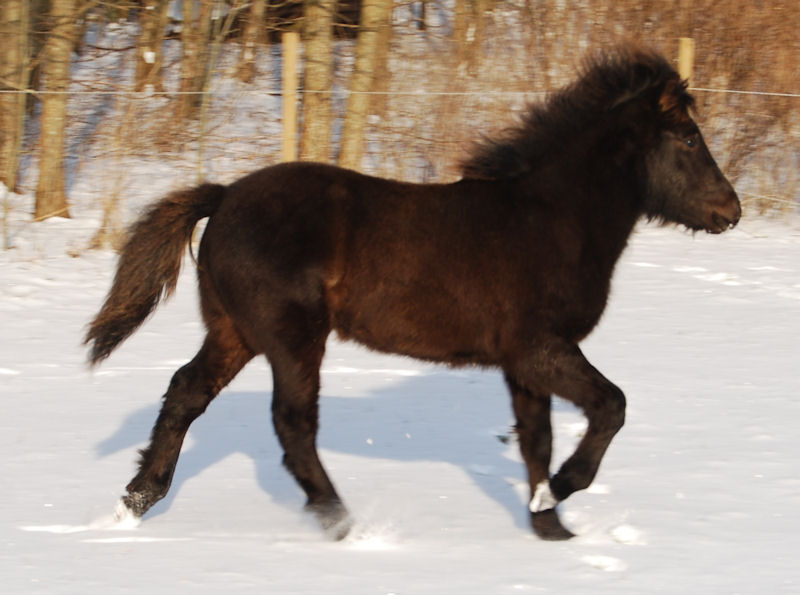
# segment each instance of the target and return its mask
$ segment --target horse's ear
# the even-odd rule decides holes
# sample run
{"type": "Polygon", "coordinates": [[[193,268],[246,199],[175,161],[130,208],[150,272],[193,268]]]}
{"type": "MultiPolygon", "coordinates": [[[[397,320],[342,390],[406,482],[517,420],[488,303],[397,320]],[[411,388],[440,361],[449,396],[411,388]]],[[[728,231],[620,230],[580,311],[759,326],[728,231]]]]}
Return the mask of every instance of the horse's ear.
{"type": "Polygon", "coordinates": [[[675,77],[667,80],[659,95],[658,102],[661,112],[666,120],[674,124],[678,124],[690,120],[689,110],[693,109],[695,104],[694,98],[688,91],[688,82],[675,77]]]}

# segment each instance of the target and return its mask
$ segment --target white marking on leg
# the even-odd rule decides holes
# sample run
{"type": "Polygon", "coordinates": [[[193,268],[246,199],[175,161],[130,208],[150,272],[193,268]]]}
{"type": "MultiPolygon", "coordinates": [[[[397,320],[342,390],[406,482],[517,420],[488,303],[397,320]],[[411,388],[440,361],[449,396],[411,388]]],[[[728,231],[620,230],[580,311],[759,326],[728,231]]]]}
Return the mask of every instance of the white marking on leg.
{"type": "Polygon", "coordinates": [[[125,504],[123,500],[119,499],[116,504],[113,516],[114,525],[113,528],[126,530],[130,529],[134,529],[139,526],[141,519],[134,514],[125,504]]]}
{"type": "Polygon", "coordinates": [[[534,513],[540,512],[554,508],[558,502],[550,489],[549,480],[542,480],[536,487],[532,498],[529,505],[529,510],[534,513]]]}

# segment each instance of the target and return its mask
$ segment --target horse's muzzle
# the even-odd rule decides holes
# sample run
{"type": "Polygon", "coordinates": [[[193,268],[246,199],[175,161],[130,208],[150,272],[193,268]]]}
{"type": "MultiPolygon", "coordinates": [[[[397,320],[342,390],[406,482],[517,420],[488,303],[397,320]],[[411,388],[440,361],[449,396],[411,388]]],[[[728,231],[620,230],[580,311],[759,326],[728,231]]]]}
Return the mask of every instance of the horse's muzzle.
{"type": "Polygon", "coordinates": [[[724,205],[716,207],[712,210],[709,224],[706,225],[706,231],[715,234],[721,233],[736,226],[741,217],[741,206],[738,197],[735,192],[731,192],[724,205]]]}

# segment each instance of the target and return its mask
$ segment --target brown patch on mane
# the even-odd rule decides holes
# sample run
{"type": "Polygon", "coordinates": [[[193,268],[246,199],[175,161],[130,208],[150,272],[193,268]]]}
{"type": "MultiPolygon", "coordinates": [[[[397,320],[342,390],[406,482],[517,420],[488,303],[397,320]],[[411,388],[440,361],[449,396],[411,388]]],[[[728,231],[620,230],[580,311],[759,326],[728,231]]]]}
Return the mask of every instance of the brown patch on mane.
{"type": "Polygon", "coordinates": [[[687,88],[688,86],[687,81],[671,79],[666,84],[664,90],[659,98],[659,104],[663,118],[669,124],[674,126],[690,122],[689,111],[695,108],[695,100],[688,92],[687,88]]]}
{"type": "Polygon", "coordinates": [[[672,66],[657,52],[630,45],[623,45],[612,50],[594,54],[584,61],[578,80],[550,96],[547,100],[530,106],[518,125],[507,129],[496,138],[488,138],[476,144],[470,155],[460,163],[463,178],[492,180],[515,178],[529,171],[547,155],[556,150],[563,138],[574,138],[575,134],[601,119],[606,114],[632,101],[652,102],[655,114],[660,112],[666,124],[678,124],[689,119],[688,111],[694,104],[693,98],[687,91],[687,85],[672,66]]]}

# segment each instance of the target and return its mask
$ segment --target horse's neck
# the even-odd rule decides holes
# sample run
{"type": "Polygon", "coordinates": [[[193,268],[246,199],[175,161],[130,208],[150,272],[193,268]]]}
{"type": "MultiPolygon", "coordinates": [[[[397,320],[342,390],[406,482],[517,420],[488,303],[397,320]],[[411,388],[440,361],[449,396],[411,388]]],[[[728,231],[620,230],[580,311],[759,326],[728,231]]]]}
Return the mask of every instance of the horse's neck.
{"type": "Polygon", "coordinates": [[[631,195],[609,194],[604,194],[600,188],[598,194],[594,197],[596,201],[608,202],[588,211],[583,224],[588,228],[587,239],[590,249],[596,251],[598,260],[611,271],[624,250],[636,224],[640,217],[640,213],[635,204],[635,197],[631,195]]]}
{"type": "MultiPolygon", "coordinates": [[[[637,196],[638,191],[633,178],[620,175],[615,176],[613,172],[604,172],[595,176],[587,176],[585,170],[569,171],[569,166],[559,170],[551,170],[543,174],[551,181],[547,184],[549,195],[546,200],[552,203],[552,209],[563,209],[563,216],[575,226],[573,235],[581,239],[583,252],[589,255],[594,266],[610,273],[621,255],[634,228],[642,213],[637,196]]],[[[531,188],[541,187],[540,178],[531,182],[531,188]]]]}

